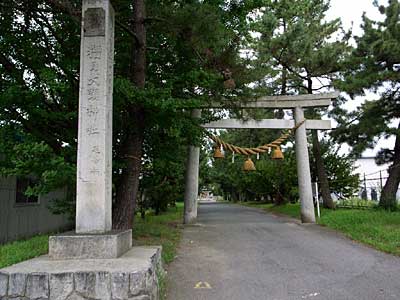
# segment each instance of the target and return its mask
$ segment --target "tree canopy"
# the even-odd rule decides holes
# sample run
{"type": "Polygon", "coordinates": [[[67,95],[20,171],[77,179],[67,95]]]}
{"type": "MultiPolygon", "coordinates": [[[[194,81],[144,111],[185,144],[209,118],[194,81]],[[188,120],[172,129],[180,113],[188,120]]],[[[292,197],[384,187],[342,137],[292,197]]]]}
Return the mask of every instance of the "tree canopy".
{"type": "Polygon", "coordinates": [[[336,83],[341,90],[347,91],[350,96],[365,95],[367,91],[377,92],[379,98],[374,101],[366,101],[356,112],[348,113],[337,109],[338,120],[341,126],[336,130],[335,135],[337,142],[341,143],[346,142],[353,147],[354,154],[361,154],[365,149],[374,147],[379,139],[395,136],[396,140],[394,148],[385,148],[380,150],[376,159],[378,163],[392,163],[389,172],[389,177],[381,193],[380,205],[386,208],[396,208],[396,194],[400,180],[400,125],[397,120],[400,116],[399,87],[400,39],[400,3],[396,0],[391,0],[386,7],[374,3],[384,17],[383,21],[371,20],[364,14],[362,27],[364,31],[363,35],[355,37],[356,47],[347,63],[347,68],[343,74],[344,78],[336,83]],[[398,124],[393,127],[393,123],[398,124]]]}

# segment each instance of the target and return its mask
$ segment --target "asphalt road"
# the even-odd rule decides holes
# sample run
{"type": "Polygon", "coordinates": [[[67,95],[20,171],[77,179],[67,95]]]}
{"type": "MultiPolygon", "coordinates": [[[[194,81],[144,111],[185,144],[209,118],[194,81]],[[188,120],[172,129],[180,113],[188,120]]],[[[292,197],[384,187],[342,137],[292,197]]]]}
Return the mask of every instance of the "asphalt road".
{"type": "Polygon", "coordinates": [[[369,299],[400,299],[400,258],[379,252],[352,241],[335,232],[317,225],[302,225],[290,219],[275,216],[256,209],[227,204],[202,204],[199,209],[198,224],[186,227],[177,257],[168,269],[168,300],[195,300],[200,299],[225,300],[269,299],[273,300],[294,299],[333,299],[337,300],[352,299],[362,300],[369,299]]]}

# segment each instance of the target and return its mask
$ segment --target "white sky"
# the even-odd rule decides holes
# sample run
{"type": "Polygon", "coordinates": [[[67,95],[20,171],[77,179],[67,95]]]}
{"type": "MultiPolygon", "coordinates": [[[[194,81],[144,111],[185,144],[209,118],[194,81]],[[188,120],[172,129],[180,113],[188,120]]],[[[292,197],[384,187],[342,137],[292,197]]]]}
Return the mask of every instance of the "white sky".
{"type": "MultiPolygon", "coordinates": [[[[382,20],[383,16],[379,12],[377,8],[373,4],[373,0],[331,0],[331,7],[326,17],[329,19],[341,18],[344,29],[353,29],[353,35],[362,35],[362,30],[360,27],[362,20],[362,16],[364,11],[369,19],[382,20]]],[[[374,150],[368,150],[363,153],[363,156],[374,156],[380,148],[385,147],[394,148],[394,137],[387,139],[381,139],[374,150]]],[[[354,110],[363,103],[365,99],[372,100],[377,98],[378,96],[370,92],[366,97],[359,97],[354,100],[349,100],[345,106],[348,110],[354,110]]],[[[387,5],[387,0],[379,0],[379,4],[387,5]]],[[[397,121],[392,125],[396,126],[397,121]]]]}
{"type": "MultiPolygon", "coordinates": [[[[331,0],[331,7],[328,13],[328,19],[332,19],[340,17],[343,25],[345,29],[351,28],[353,22],[353,34],[358,35],[362,33],[360,26],[362,19],[362,15],[365,11],[368,17],[372,19],[382,19],[382,16],[379,12],[377,8],[373,6],[373,0],[331,0]]],[[[379,4],[387,5],[387,0],[380,0],[379,4]]]]}

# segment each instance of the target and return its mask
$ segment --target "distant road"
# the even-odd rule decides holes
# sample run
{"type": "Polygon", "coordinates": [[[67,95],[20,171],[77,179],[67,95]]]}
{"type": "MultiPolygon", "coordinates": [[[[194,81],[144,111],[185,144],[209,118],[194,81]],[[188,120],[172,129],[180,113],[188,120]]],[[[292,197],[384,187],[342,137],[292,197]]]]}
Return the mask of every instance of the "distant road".
{"type": "Polygon", "coordinates": [[[379,252],[345,238],[334,232],[316,225],[302,225],[291,220],[264,213],[256,209],[227,204],[215,203],[211,204],[201,204],[199,210],[198,225],[185,227],[183,238],[177,258],[168,269],[169,282],[167,300],[261,300],[308,299],[357,300],[400,299],[400,258],[379,252]]]}

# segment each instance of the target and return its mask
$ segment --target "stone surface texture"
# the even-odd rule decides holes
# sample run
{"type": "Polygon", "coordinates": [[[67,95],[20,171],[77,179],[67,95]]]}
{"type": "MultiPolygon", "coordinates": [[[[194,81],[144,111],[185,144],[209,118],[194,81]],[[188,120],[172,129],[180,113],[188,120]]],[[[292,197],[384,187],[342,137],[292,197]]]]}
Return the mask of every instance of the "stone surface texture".
{"type": "Polygon", "coordinates": [[[107,259],[119,257],[128,251],[132,246],[132,230],[126,230],[124,231],[113,231],[103,234],[76,234],[72,232],[49,237],[49,256],[53,259],[70,259],[103,258],[107,259]]]}
{"type": "MultiPolygon", "coordinates": [[[[295,124],[294,120],[278,119],[270,119],[252,120],[230,119],[222,119],[217,121],[212,121],[208,123],[203,124],[202,127],[206,128],[219,129],[289,129],[294,128],[295,124]]],[[[306,120],[305,124],[307,129],[328,130],[332,128],[330,120],[306,120]]]]}
{"type": "Polygon", "coordinates": [[[82,4],[82,16],[83,22],[81,38],[80,87],[79,106],[78,141],[77,188],[77,200],[76,229],[77,233],[103,233],[111,230],[112,188],[112,137],[113,73],[114,45],[114,12],[109,0],[84,0],[82,4]]]}
{"type": "Polygon", "coordinates": [[[233,106],[232,103],[228,101],[223,102],[219,101],[214,101],[214,102],[205,104],[205,108],[225,108],[234,107],[238,109],[241,108],[281,108],[292,109],[297,106],[306,108],[307,107],[328,107],[331,103],[331,99],[337,98],[340,94],[340,92],[336,91],[331,93],[309,94],[297,95],[290,95],[268,96],[261,97],[254,99],[249,99],[240,103],[235,103],[233,106]]]}
{"type": "MultiPolygon", "coordinates": [[[[190,145],[188,149],[188,155],[186,165],[185,183],[184,204],[184,223],[186,224],[195,223],[197,216],[197,204],[199,180],[199,166],[200,148],[197,146],[190,145]]],[[[190,116],[194,119],[199,119],[201,116],[201,109],[193,109],[190,116]]]]}
{"type": "Polygon", "coordinates": [[[161,261],[161,247],[135,247],[119,258],[110,259],[51,260],[48,256],[43,256],[14,265],[0,270],[0,300],[18,299],[31,300],[45,299],[56,300],[76,300],[80,299],[91,300],[159,300],[159,286],[158,275],[163,272],[161,261]]]}

